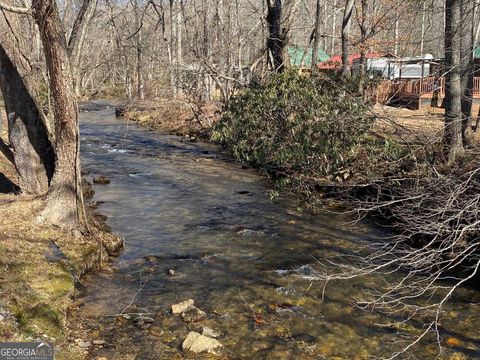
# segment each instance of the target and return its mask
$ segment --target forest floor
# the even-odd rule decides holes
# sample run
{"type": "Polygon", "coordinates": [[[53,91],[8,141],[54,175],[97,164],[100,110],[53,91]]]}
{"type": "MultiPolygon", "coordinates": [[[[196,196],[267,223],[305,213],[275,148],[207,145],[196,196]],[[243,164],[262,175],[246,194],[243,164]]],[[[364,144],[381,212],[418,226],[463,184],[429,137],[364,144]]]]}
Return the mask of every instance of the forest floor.
{"type": "Polygon", "coordinates": [[[90,232],[84,236],[76,237],[70,232],[49,226],[41,225],[36,222],[37,215],[45,205],[43,198],[16,194],[16,174],[14,166],[0,153],[0,341],[47,341],[55,343],[56,359],[74,360],[84,358],[84,349],[77,345],[73,345],[66,326],[68,314],[73,305],[73,297],[78,279],[87,271],[99,269],[108,263],[108,257],[121,247],[121,240],[107,232],[102,218],[94,212],[92,205],[87,210],[90,221],[90,232]]]}
{"type": "MultiPolygon", "coordinates": [[[[427,140],[431,142],[437,140],[441,140],[443,135],[444,125],[443,119],[444,109],[440,108],[425,108],[418,110],[412,110],[398,107],[384,106],[376,105],[373,109],[373,113],[382,120],[377,123],[377,129],[384,135],[388,135],[407,140],[422,141],[427,140]]],[[[472,143],[480,143],[480,132],[471,133],[472,143]]],[[[472,111],[474,124],[479,110],[479,106],[475,105],[472,111]]]]}

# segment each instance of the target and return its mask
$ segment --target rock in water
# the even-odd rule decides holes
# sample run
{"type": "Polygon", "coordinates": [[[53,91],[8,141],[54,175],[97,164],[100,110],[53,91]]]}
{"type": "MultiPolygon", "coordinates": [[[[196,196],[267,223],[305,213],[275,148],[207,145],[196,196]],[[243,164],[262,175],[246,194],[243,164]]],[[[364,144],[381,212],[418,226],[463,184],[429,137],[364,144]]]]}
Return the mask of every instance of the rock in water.
{"type": "Polygon", "coordinates": [[[197,322],[204,320],[206,317],[206,313],[195,306],[192,305],[181,314],[184,321],[188,323],[197,322]]]}
{"type": "Polygon", "coordinates": [[[188,299],[188,300],[172,305],[171,310],[172,308],[172,314],[177,315],[175,314],[180,314],[182,313],[190,307],[194,305],[194,300],[192,299],[188,299]]]}
{"type": "Polygon", "coordinates": [[[182,349],[186,352],[192,352],[196,354],[201,354],[199,353],[207,352],[213,354],[218,354],[218,350],[223,346],[219,341],[200,334],[196,332],[191,331],[188,335],[184,341],[182,345],[182,349]]]}
{"type": "Polygon", "coordinates": [[[111,181],[110,180],[108,177],[101,175],[103,176],[97,176],[93,178],[93,183],[96,184],[110,184],[111,181]]]}
{"type": "Polygon", "coordinates": [[[118,117],[123,117],[125,115],[126,111],[126,109],[122,107],[116,107],[115,110],[115,116],[118,117]]]}
{"type": "Polygon", "coordinates": [[[212,329],[208,327],[204,326],[202,329],[202,335],[205,336],[213,338],[216,338],[220,336],[221,335],[212,329]]]}
{"type": "Polygon", "coordinates": [[[149,328],[152,324],[155,321],[152,318],[143,316],[139,316],[133,320],[134,324],[140,329],[145,330],[149,328]]]}

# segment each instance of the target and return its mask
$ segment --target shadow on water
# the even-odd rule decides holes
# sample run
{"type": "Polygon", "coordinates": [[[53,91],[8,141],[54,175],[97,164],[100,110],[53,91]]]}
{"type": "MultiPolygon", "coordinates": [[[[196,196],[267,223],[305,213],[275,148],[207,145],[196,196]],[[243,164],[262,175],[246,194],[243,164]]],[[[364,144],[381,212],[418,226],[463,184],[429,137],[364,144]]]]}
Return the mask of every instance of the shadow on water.
{"type": "MultiPolygon", "coordinates": [[[[334,259],[341,255],[359,255],[372,240],[380,240],[385,235],[366,224],[349,225],[349,218],[327,212],[316,215],[297,212],[297,200],[286,196],[270,201],[271,185],[254,171],[244,169],[212,144],[184,142],[179,137],[154,133],[121,119],[115,119],[113,109],[82,113],[81,120],[82,160],[89,177],[107,175],[112,184],[95,186],[95,200],[114,231],[126,239],[126,250],[112,262],[115,271],[85,277],[77,315],[96,336],[105,339],[108,345],[91,353],[93,358],[104,356],[117,359],[182,359],[181,343],[191,329],[201,332],[204,325],[217,331],[230,359],[357,359],[380,358],[399,350],[421,330],[422,324],[413,322],[403,329],[385,326],[395,318],[374,312],[359,311],[352,304],[352,299],[361,297],[364,289],[377,287],[383,280],[372,276],[350,281],[330,283],[324,295],[323,284],[313,276],[317,260],[334,259]],[[195,299],[196,305],[207,312],[208,318],[200,323],[188,324],[168,313],[171,305],[189,298],[195,299]],[[145,327],[134,321],[138,313],[146,313],[154,320],[145,327]],[[118,315],[123,311],[132,314],[126,319],[118,315]]],[[[478,292],[465,289],[446,306],[442,332],[459,339],[459,346],[448,350],[478,356],[480,334],[475,330],[480,318],[478,292]]],[[[432,337],[415,348],[417,358],[432,359],[438,350],[432,337]]]]}

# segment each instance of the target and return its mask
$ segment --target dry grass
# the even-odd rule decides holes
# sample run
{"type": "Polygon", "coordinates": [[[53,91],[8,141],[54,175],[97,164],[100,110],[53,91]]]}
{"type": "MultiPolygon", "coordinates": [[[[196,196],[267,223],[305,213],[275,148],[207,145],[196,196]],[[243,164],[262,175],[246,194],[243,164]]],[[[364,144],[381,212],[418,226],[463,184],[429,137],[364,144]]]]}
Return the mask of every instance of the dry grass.
{"type": "MultiPolygon", "coordinates": [[[[418,110],[412,110],[404,108],[393,107],[376,105],[372,111],[383,120],[376,123],[376,130],[383,135],[411,142],[423,144],[427,142],[431,144],[442,140],[444,125],[443,119],[444,109],[440,108],[426,108],[418,110]]],[[[480,144],[480,132],[471,133],[471,138],[472,144],[480,144]]],[[[478,113],[478,106],[471,111],[474,115],[478,113]]]]}

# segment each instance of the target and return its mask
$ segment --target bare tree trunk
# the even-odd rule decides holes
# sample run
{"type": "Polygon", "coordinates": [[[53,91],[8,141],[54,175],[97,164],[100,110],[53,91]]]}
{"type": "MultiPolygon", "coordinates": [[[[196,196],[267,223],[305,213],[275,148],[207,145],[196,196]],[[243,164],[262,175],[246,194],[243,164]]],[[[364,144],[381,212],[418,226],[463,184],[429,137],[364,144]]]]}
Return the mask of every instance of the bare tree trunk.
{"type": "Polygon", "coordinates": [[[40,215],[39,220],[69,229],[79,228],[79,207],[83,215],[83,204],[80,186],[79,137],[77,105],[73,87],[73,82],[64,30],[62,26],[55,0],[38,0],[33,3],[33,16],[39,28],[45,53],[46,63],[49,74],[49,85],[51,89],[54,104],[55,130],[56,134],[55,143],[55,151],[56,155],[55,170],[47,198],[47,205],[40,215]]]}
{"type": "Polygon", "coordinates": [[[474,48],[474,11],[475,9],[473,0],[461,0],[461,23],[460,27],[461,33],[461,61],[462,111],[463,120],[462,123],[462,137],[464,146],[467,142],[468,138],[468,132],[470,129],[473,98],[474,66],[474,58],[473,54],[474,48]]]}
{"type": "Polygon", "coordinates": [[[315,25],[313,34],[314,38],[313,42],[312,53],[311,68],[312,72],[316,72],[318,70],[317,63],[317,55],[319,50],[321,35],[321,0],[317,0],[316,5],[316,10],[315,25]]]}
{"type": "Polygon", "coordinates": [[[81,93],[81,59],[88,26],[95,12],[96,8],[97,0],[84,0],[75,20],[71,33],[68,39],[67,51],[71,61],[72,74],[74,82],[75,94],[80,97],[81,93]]]}
{"type": "Polygon", "coordinates": [[[399,41],[399,25],[400,17],[398,12],[396,12],[395,16],[394,35],[394,55],[397,56],[398,56],[399,41]]]}
{"type": "Polygon", "coordinates": [[[421,56],[423,56],[424,52],[425,31],[425,25],[426,7],[426,0],[423,0],[422,7],[422,13],[421,32],[420,53],[421,56]]]}
{"type": "Polygon", "coordinates": [[[268,62],[271,68],[276,72],[281,72],[290,66],[288,55],[288,45],[290,38],[290,32],[293,19],[301,0],[286,0],[284,4],[282,4],[282,0],[267,0],[267,16],[266,18],[269,32],[267,41],[268,57],[268,62]]]}
{"type": "Polygon", "coordinates": [[[3,47],[0,44],[0,85],[3,95],[8,120],[9,134],[9,141],[11,149],[11,153],[4,149],[6,154],[14,164],[18,173],[20,181],[19,186],[24,193],[36,195],[44,194],[47,190],[54,171],[54,153],[48,137],[48,133],[37,106],[22,78],[3,47]]]}
{"type": "Polygon", "coordinates": [[[136,44],[136,60],[137,82],[137,95],[140,100],[144,100],[145,98],[144,79],[143,71],[144,73],[143,64],[143,59],[141,31],[139,31],[137,35],[136,44]]]}
{"type": "Polygon", "coordinates": [[[335,53],[335,46],[336,44],[335,39],[337,20],[337,0],[334,0],[332,6],[332,18],[331,29],[330,48],[330,53],[333,54],[335,53]]]}
{"type": "Polygon", "coordinates": [[[461,53],[460,49],[461,45],[460,37],[461,15],[461,0],[446,0],[445,33],[445,69],[446,73],[445,80],[446,91],[445,98],[445,123],[444,142],[447,159],[448,164],[453,164],[459,156],[463,154],[462,125],[462,109],[461,100],[462,96],[461,75],[461,53]]]}
{"type": "Polygon", "coordinates": [[[349,75],[351,70],[350,69],[349,57],[350,45],[350,39],[351,19],[353,14],[354,0],[346,0],[346,4],[345,6],[342,24],[342,73],[345,75],[349,75]]]}
{"type": "Polygon", "coordinates": [[[475,25],[474,26],[474,44],[478,44],[479,43],[480,35],[480,1],[476,0],[475,1],[474,5],[475,9],[474,14],[474,18],[473,20],[475,25]]]}
{"type": "Polygon", "coordinates": [[[175,22],[176,20],[176,67],[177,77],[180,77],[183,58],[182,31],[183,15],[181,6],[180,1],[178,1],[177,6],[177,12],[175,22]]]}
{"type": "Polygon", "coordinates": [[[267,20],[269,31],[269,35],[267,41],[268,55],[270,64],[274,71],[282,72],[285,67],[284,51],[285,41],[282,35],[281,24],[282,8],[282,4],[281,0],[267,0],[267,5],[268,11],[267,16],[267,20]]]}
{"type": "Polygon", "coordinates": [[[144,80],[144,74],[143,51],[142,34],[143,20],[141,16],[139,4],[138,0],[134,0],[133,2],[135,22],[135,44],[136,56],[135,60],[136,74],[137,95],[138,99],[143,100],[145,99],[144,80]]]}

